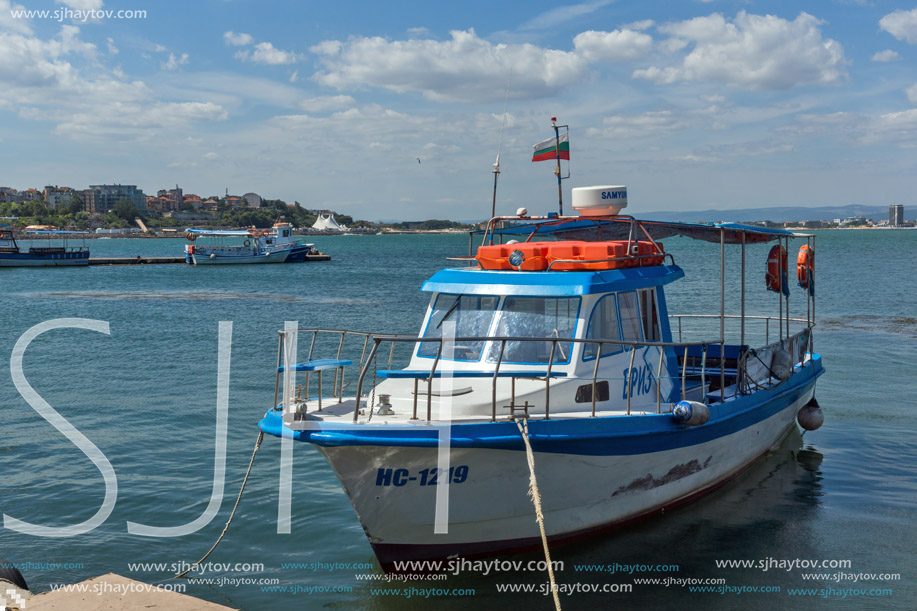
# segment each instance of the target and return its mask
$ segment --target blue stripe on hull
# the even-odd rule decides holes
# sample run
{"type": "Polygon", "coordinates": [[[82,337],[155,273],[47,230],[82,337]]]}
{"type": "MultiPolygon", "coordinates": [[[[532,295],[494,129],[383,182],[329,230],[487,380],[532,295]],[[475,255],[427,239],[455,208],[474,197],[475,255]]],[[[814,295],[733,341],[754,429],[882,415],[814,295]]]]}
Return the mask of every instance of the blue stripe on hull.
{"type": "MultiPolygon", "coordinates": [[[[669,414],[589,417],[529,421],[530,440],[534,451],[539,452],[602,456],[629,455],[663,451],[700,444],[737,432],[764,420],[783,410],[810,390],[823,372],[820,355],[813,355],[812,360],[783,384],[773,389],[759,391],[722,404],[717,403],[710,405],[711,417],[707,424],[695,428],[676,424],[669,414]]],[[[334,425],[334,430],[293,431],[292,438],[328,447],[361,445],[370,446],[437,447],[440,427],[432,426],[417,427],[416,431],[403,429],[387,431],[381,426],[353,425],[334,425]]],[[[450,427],[450,446],[460,448],[480,448],[524,451],[524,446],[514,422],[454,424],[450,427]]],[[[262,431],[278,436],[285,435],[280,411],[267,412],[259,424],[262,431]]],[[[285,433],[288,437],[292,431],[286,429],[285,433]]]]}

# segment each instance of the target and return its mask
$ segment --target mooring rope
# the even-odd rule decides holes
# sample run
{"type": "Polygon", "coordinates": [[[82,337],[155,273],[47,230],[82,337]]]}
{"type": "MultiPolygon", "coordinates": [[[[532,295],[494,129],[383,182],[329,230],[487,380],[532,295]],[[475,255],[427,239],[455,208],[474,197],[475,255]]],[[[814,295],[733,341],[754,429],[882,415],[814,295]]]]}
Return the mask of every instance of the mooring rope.
{"type": "Polygon", "coordinates": [[[218,539],[204,556],[185,571],[174,576],[174,578],[182,578],[206,560],[219,544],[225,535],[240,503],[247,481],[251,472],[255,456],[262,442],[264,435],[263,431],[260,431],[244,478],[238,495],[231,513],[218,539]]]}
{"type": "Polygon", "coordinates": [[[541,501],[541,496],[538,487],[534,467],[534,455],[529,440],[527,425],[527,418],[515,421],[524,441],[526,452],[526,456],[530,474],[530,483],[528,494],[532,499],[535,509],[536,517],[539,527],[554,601],[556,610],[561,611],[558,591],[555,580],[546,532],[545,532],[541,501]]]}

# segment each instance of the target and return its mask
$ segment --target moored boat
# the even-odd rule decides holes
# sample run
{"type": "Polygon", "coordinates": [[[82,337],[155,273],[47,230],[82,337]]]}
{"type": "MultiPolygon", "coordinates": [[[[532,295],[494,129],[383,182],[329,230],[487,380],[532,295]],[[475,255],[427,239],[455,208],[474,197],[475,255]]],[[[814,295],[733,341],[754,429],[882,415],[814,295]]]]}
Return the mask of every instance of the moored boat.
{"type": "Polygon", "coordinates": [[[440,270],[422,285],[431,298],[417,337],[319,329],[284,329],[280,334],[274,402],[258,425],[263,432],[314,444],[329,462],[347,494],[379,560],[387,570],[399,561],[495,554],[542,545],[530,498],[526,440],[530,441],[547,537],[551,542],[577,538],[657,513],[710,491],[741,472],[779,442],[799,422],[806,428],[817,428],[820,413],[814,400],[815,384],[823,369],[820,355],[813,352],[814,290],[811,267],[799,272],[808,303],[806,318],[790,318],[785,263],[778,271],[778,316],[747,316],[745,274],[737,279],[741,312],[725,313],[725,247],[739,247],[744,261],[746,244],[803,240],[811,253],[815,236],[734,224],[712,225],[642,221],[619,213],[626,204],[625,187],[574,189],[574,205],[584,216],[494,217],[476,251],[463,258],[474,266],[440,270]],[[676,234],[719,244],[722,294],[710,304],[719,313],[706,316],[670,315],[665,288],[686,275],[659,240],[676,234]],[[322,393],[322,371],[333,371],[332,393],[322,393]],[[357,385],[354,396],[344,397],[344,375],[357,385]],[[402,368],[392,356],[400,349],[410,349],[402,368]],[[316,353],[324,337],[333,354],[316,353]],[[691,322],[704,331],[686,338],[691,322]],[[297,386],[297,372],[306,374],[305,386],[297,386]]]}
{"type": "Polygon", "coordinates": [[[307,261],[307,256],[317,253],[313,244],[302,243],[293,238],[293,229],[291,223],[276,223],[269,229],[225,230],[227,231],[190,229],[186,230],[186,237],[191,243],[185,246],[185,257],[187,262],[194,265],[283,263],[307,261]],[[207,238],[242,239],[241,244],[230,245],[218,244],[194,244],[199,237],[207,238]]]}
{"type": "Polygon", "coordinates": [[[24,249],[19,245],[11,229],[0,229],[0,267],[68,266],[84,266],[89,264],[89,250],[85,245],[76,247],[70,246],[67,240],[82,232],[51,230],[38,230],[26,231],[29,243],[28,247],[24,249]]]}

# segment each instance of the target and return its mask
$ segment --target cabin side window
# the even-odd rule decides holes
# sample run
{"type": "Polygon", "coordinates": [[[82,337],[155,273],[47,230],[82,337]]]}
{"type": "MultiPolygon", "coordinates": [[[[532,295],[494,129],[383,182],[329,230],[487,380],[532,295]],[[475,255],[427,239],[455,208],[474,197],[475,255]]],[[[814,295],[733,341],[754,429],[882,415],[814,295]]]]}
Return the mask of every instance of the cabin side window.
{"type": "Polygon", "coordinates": [[[658,311],[656,303],[656,292],[652,289],[643,289],[638,292],[640,303],[640,309],[642,316],[644,335],[647,342],[656,342],[660,341],[661,336],[658,319],[658,311]]]}
{"type": "MultiPolygon", "coordinates": [[[[450,321],[455,322],[455,334],[456,338],[467,337],[483,337],[487,335],[499,300],[497,296],[458,295],[453,294],[438,294],[434,303],[433,310],[423,336],[427,338],[442,338],[443,322],[450,321]]],[[[455,360],[479,361],[484,345],[484,341],[462,342],[455,346],[455,360]]],[[[440,342],[421,342],[417,356],[435,358],[439,349],[440,342]]]]}
{"type": "Polygon", "coordinates": [[[642,322],[638,305],[638,298],[636,292],[625,292],[619,294],[618,297],[622,337],[623,341],[638,342],[643,341],[642,328],[642,322]]]}
{"type": "MultiPolygon", "coordinates": [[[[499,312],[494,337],[572,338],[575,332],[580,302],[580,298],[506,297],[503,309],[499,312]]],[[[552,341],[507,341],[503,354],[502,363],[548,364],[551,360],[552,341]]],[[[552,361],[557,364],[569,362],[572,349],[572,342],[557,343],[552,361]]],[[[501,342],[495,340],[492,344],[488,357],[488,362],[497,362],[500,357],[501,342]]]]}
{"type": "MultiPolygon", "coordinates": [[[[596,305],[591,316],[586,338],[617,340],[621,338],[618,322],[616,299],[614,294],[602,297],[596,305]]],[[[584,344],[583,360],[589,360],[594,359],[599,351],[599,344],[584,344]]],[[[622,351],[623,346],[614,344],[601,344],[601,356],[605,356],[622,351]]]]}

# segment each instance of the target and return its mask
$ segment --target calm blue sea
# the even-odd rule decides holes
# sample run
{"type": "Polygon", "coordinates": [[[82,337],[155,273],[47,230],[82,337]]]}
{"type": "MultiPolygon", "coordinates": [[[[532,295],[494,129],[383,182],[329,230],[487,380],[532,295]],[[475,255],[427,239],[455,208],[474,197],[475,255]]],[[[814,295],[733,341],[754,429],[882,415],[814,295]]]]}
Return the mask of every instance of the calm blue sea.
{"type": "MultiPolygon", "coordinates": [[[[24,356],[24,373],[36,392],[103,451],[117,473],[118,501],[110,517],[93,532],[70,538],[37,538],[0,528],[0,562],[64,564],[24,571],[35,592],[113,571],[149,583],[167,583],[172,571],[130,568],[132,563],[192,563],[212,545],[227,519],[258,433],[256,424],[273,398],[277,331],[289,319],[303,326],[415,333],[427,301],[418,286],[450,256],[467,254],[467,236],[388,235],[315,238],[318,247],[332,256],[332,262],[294,265],[202,267],[179,265],[0,270],[0,512],[41,526],[64,526],[88,519],[102,503],[105,484],[93,463],[28,405],[12,385],[9,357],[18,338],[33,325],[55,318],[80,317],[109,322],[111,336],[85,330],[56,330],[35,339],[24,356]],[[204,513],[212,488],[218,321],[233,321],[227,483],[221,511],[209,525],[190,536],[156,540],[127,534],[126,521],[165,527],[188,523],[204,513]]],[[[565,562],[557,581],[579,591],[560,596],[565,608],[917,609],[914,553],[917,489],[917,395],[914,365],[917,361],[917,231],[818,231],[815,346],[827,369],[816,390],[827,419],[823,429],[792,438],[740,478],[698,502],[618,532],[553,550],[553,559],[565,562]],[[681,585],[635,584],[631,593],[586,592],[646,578],[723,579],[723,592],[696,593],[681,585]],[[844,568],[779,568],[768,561],[850,561],[844,568]],[[762,560],[769,568],[718,568],[716,560],[762,560]],[[581,570],[586,565],[646,565],[637,571],[581,570]],[[662,571],[644,569],[677,564],[662,571]]],[[[339,484],[318,452],[303,443],[295,448],[292,534],[277,535],[279,439],[268,437],[259,453],[242,503],[228,534],[209,562],[265,565],[263,570],[219,570],[201,575],[206,578],[278,579],[281,586],[300,587],[297,593],[265,592],[258,584],[189,585],[187,593],[243,610],[327,608],[551,608],[550,595],[498,593],[496,584],[544,584],[544,573],[503,571],[407,583],[366,582],[354,576],[380,572],[341,566],[375,562],[372,551],[339,484]],[[474,596],[418,594],[430,589],[474,589],[474,596]],[[373,594],[377,588],[401,589],[402,595],[373,594]]],[[[664,241],[688,276],[667,290],[671,312],[719,313],[719,246],[680,238],[664,241]]],[[[94,256],[180,255],[184,239],[89,241],[94,256]]],[[[748,250],[749,314],[775,314],[777,298],[763,290],[767,246],[748,250]]],[[[730,286],[738,283],[738,249],[727,248],[730,286]]],[[[803,292],[794,286],[792,314],[805,316],[803,292]]],[[[509,559],[539,560],[538,554],[509,559]]]]}

